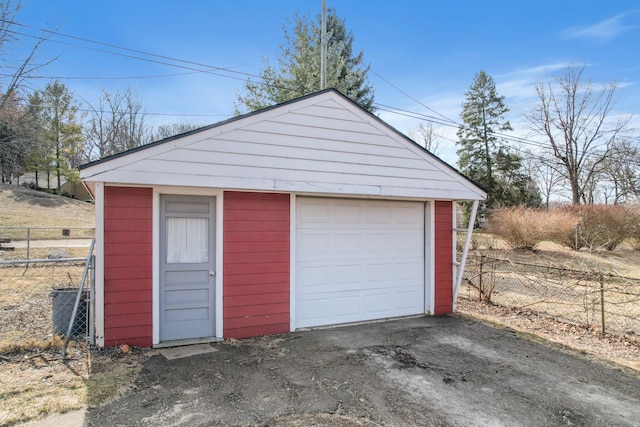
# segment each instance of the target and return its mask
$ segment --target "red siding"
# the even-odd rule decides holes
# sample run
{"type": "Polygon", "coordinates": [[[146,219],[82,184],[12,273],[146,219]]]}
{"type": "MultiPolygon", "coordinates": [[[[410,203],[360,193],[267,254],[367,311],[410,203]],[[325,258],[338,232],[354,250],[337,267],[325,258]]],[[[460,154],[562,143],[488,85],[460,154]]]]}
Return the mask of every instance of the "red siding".
{"type": "Polygon", "coordinates": [[[105,266],[104,277],[104,300],[105,328],[104,332],[105,346],[112,346],[124,343],[147,347],[152,345],[152,188],[104,187],[104,260],[105,266]]]}
{"type": "Polygon", "coordinates": [[[434,268],[435,280],[435,295],[434,314],[437,315],[450,313],[453,311],[452,300],[453,276],[453,220],[452,201],[435,201],[435,234],[434,238],[435,242],[435,264],[434,268]]]}
{"type": "Polygon", "coordinates": [[[224,273],[223,282],[224,338],[239,338],[288,332],[290,322],[290,196],[286,194],[279,194],[224,192],[224,247],[223,251],[224,273]]]}

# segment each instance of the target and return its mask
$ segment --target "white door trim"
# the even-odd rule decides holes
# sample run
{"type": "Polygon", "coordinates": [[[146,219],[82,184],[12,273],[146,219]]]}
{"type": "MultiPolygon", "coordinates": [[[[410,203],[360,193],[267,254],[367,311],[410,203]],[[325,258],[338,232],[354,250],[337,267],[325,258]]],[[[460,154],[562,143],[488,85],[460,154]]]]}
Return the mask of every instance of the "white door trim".
{"type": "Polygon", "coordinates": [[[435,254],[436,250],[435,245],[435,201],[432,200],[425,203],[425,288],[425,295],[426,299],[425,304],[425,310],[426,314],[433,315],[435,308],[435,254]]]}
{"type": "Polygon", "coordinates": [[[105,331],[104,316],[105,305],[104,290],[104,270],[105,262],[104,253],[105,249],[104,220],[104,208],[105,204],[104,195],[104,182],[96,182],[94,191],[95,209],[95,296],[94,300],[95,314],[95,332],[96,344],[100,347],[104,347],[104,335],[105,331]]]}
{"type": "Polygon", "coordinates": [[[295,302],[296,290],[296,215],[296,194],[290,194],[290,297],[289,295],[290,303],[290,331],[292,332],[296,330],[296,306],[295,302]]]}
{"type": "Polygon", "coordinates": [[[215,329],[216,338],[223,338],[223,293],[222,289],[223,279],[223,209],[223,190],[202,188],[158,186],[153,188],[152,239],[152,315],[153,322],[152,329],[152,341],[154,348],[160,344],[160,304],[159,299],[160,279],[159,275],[160,239],[160,194],[167,194],[203,196],[216,197],[215,251],[216,255],[215,263],[216,267],[214,284],[215,290],[215,329]]]}

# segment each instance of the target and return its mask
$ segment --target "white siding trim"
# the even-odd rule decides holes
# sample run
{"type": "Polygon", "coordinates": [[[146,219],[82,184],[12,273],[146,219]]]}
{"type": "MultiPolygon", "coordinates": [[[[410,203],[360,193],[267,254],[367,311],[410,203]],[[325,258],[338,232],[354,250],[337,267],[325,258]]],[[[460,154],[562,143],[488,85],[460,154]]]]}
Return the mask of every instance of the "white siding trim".
{"type": "Polygon", "coordinates": [[[160,231],[159,219],[160,217],[160,192],[154,187],[152,202],[152,323],[152,342],[154,347],[160,343],[160,330],[159,325],[160,321],[159,296],[159,275],[160,237],[159,239],[160,231]]]}
{"type": "Polygon", "coordinates": [[[160,221],[160,194],[173,194],[216,197],[216,236],[215,240],[216,266],[214,285],[215,289],[215,312],[216,338],[223,338],[223,241],[223,190],[207,188],[199,188],[168,186],[157,186],[153,188],[152,240],[152,290],[153,346],[160,344],[160,334],[159,325],[160,321],[159,290],[160,221]]]}
{"type": "Polygon", "coordinates": [[[455,311],[456,305],[456,300],[457,294],[455,291],[456,284],[458,279],[458,271],[457,242],[457,202],[451,200],[452,208],[452,252],[451,257],[452,261],[452,281],[451,285],[452,293],[452,311],[455,311]]]}
{"type": "Polygon", "coordinates": [[[155,171],[148,164],[144,167],[150,170],[123,170],[101,174],[97,178],[105,182],[133,183],[146,187],[174,185],[195,188],[222,188],[232,190],[308,193],[319,196],[323,194],[338,195],[345,197],[361,195],[388,198],[404,198],[454,200],[479,200],[484,199],[476,193],[460,188],[451,187],[448,182],[427,178],[421,180],[415,179],[405,181],[406,185],[386,185],[385,177],[352,173],[349,177],[323,172],[306,172],[310,179],[305,180],[305,173],[300,171],[292,171],[277,175],[273,170],[264,175],[258,175],[259,169],[245,166],[232,167],[228,166],[221,167],[211,166],[207,168],[220,170],[219,174],[207,174],[203,165],[186,166],[182,164],[182,169],[175,169],[179,164],[155,162],[155,171]],[[317,175],[323,175],[323,179],[317,175]]]}
{"type": "Polygon", "coordinates": [[[95,307],[95,326],[96,344],[100,347],[104,347],[104,253],[104,208],[105,204],[104,197],[104,183],[100,182],[96,182],[94,191],[95,203],[95,237],[96,241],[95,246],[96,257],[95,274],[95,297],[94,301],[95,307]]]}
{"type": "Polygon", "coordinates": [[[295,300],[296,280],[295,281],[296,273],[296,194],[291,193],[290,196],[290,331],[293,332],[296,328],[295,318],[296,310],[295,300]]]}
{"type": "Polygon", "coordinates": [[[426,285],[425,294],[427,300],[425,306],[427,314],[433,315],[435,308],[435,254],[436,250],[435,245],[435,201],[427,201],[425,208],[425,245],[428,250],[425,250],[425,287],[426,285]]]}
{"type": "Polygon", "coordinates": [[[223,242],[224,220],[223,214],[224,210],[224,195],[223,191],[218,191],[216,194],[216,230],[215,243],[216,259],[215,263],[216,267],[215,274],[215,329],[216,337],[223,338],[223,318],[223,242]]]}

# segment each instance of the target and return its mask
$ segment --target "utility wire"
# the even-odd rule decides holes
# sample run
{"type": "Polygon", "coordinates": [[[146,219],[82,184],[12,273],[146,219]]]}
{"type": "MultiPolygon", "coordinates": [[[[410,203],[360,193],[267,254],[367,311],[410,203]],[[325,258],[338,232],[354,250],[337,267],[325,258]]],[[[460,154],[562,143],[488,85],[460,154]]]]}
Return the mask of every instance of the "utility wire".
{"type": "Polygon", "coordinates": [[[428,110],[439,116],[446,121],[458,126],[460,124],[452,120],[433,109],[429,107],[417,99],[401,89],[383,77],[378,73],[374,69],[369,70],[373,73],[386,83],[401,93],[428,110]]]}
{"type": "MultiPolygon", "coordinates": [[[[232,68],[215,66],[168,56],[125,47],[113,44],[82,37],[67,34],[57,31],[35,27],[15,21],[11,21],[0,19],[0,22],[38,31],[52,35],[93,44],[137,54],[175,62],[227,72],[241,75],[249,77],[262,78],[256,75],[231,69],[232,68]]],[[[44,39],[72,46],[79,47],[83,46],[66,43],[48,39],[44,39]]],[[[14,32],[18,34],[42,39],[42,37],[33,36],[28,34],[14,32]]],[[[107,53],[116,54],[118,53],[102,50],[97,50],[107,53]]],[[[133,57],[134,58],[144,60],[143,58],[133,57]]]]}
{"type": "MultiPolygon", "coordinates": [[[[186,65],[182,65],[150,58],[146,58],[129,54],[111,51],[99,48],[75,45],[64,41],[47,39],[47,41],[68,46],[77,47],[88,50],[136,60],[183,69],[195,72],[200,72],[238,80],[245,81],[245,79],[241,77],[226,75],[219,72],[213,71],[217,67],[203,65],[203,66],[211,69],[201,69],[186,65]]],[[[10,30],[6,31],[16,35],[33,38],[42,39],[39,37],[28,34],[10,30]]]]}
{"type": "MultiPolygon", "coordinates": [[[[126,80],[149,79],[173,77],[203,73],[205,71],[187,71],[187,72],[156,75],[132,76],[117,76],[113,77],[105,76],[53,76],[33,75],[29,75],[30,79],[64,80],[126,80]]],[[[12,77],[12,74],[4,74],[0,73],[0,77],[12,77]]]]}

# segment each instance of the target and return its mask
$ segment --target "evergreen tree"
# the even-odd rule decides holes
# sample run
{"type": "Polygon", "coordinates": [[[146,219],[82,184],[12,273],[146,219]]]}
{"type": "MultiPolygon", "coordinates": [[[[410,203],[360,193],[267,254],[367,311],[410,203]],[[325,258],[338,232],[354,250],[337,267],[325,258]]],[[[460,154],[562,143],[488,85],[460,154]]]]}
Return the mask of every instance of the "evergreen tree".
{"type": "Polygon", "coordinates": [[[0,168],[1,182],[12,182],[13,179],[20,176],[24,172],[25,166],[25,160],[28,149],[25,143],[25,139],[20,137],[21,123],[20,117],[23,115],[23,109],[14,95],[9,99],[5,99],[3,107],[0,111],[0,168]]]}
{"type": "MultiPolygon", "coordinates": [[[[264,60],[265,66],[261,73],[262,81],[258,82],[246,81],[245,86],[245,95],[238,95],[236,106],[236,114],[246,110],[253,111],[290,100],[320,90],[321,36],[321,15],[314,22],[307,16],[295,15],[292,29],[284,28],[284,43],[280,46],[282,53],[277,67],[272,66],[268,60],[264,60]]],[[[326,22],[327,28],[327,73],[326,77],[327,87],[333,87],[368,110],[373,112],[374,92],[367,79],[369,66],[363,66],[363,51],[354,55],[352,46],[354,38],[353,33],[347,30],[344,19],[338,17],[334,9],[328,9],[326,22]]]]}
{"type": "Polygon", "coordinates": [[[42,127],[42,146],[38,151],[40,158],[38,163],[44,167],[47,174],[47,187],[51,189],[50,180],[51,173],[55,173],[56,181],[56,189],[60,191],[61,179],[63,174],[67,180],[77,180],[77,167],[81,162],[81,156],[84,141],[82,133],[82,128],[78,121],[78,105],[74,100],[72,94],[64,84],[57,82],[47,84],[44,90],[34,93],[30,98],[30,104],[32,108],[37,109],[39,117],[38,121],[42,127]]]}
{"type": "Polygon", "coordinates": [[[539,193],[531,178],[521,172],[522,159],[507,148],[504,140],[497,135],[501,131],[512,130],[511,124],[503,117],[509,111],[504,102],[504,97],[498,95],[493,79],[482,70],[475,75],[471,88],[466,92],[461,115],[463,123],[459,128],[457,133],[459,140],[456,144],[460,146],[457,152],[459,156],[458,165],[462,172],[487,190],[487,200],[481,208],[480,219],[487,209],[516,205],[537,206],[541,203],[539,193]]]}

